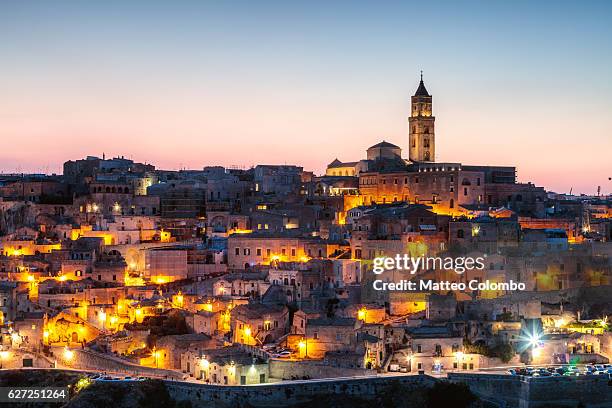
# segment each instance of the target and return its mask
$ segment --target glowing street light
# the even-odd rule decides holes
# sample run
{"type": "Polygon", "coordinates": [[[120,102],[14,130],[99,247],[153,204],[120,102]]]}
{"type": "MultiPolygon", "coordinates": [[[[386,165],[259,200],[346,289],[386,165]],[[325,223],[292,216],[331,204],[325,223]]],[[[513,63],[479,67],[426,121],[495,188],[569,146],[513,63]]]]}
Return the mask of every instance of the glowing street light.
{"type": "Polygon", "coordinates": [[[532,358],[537,358],[541,355],[543,346],[543,332],[538,332],[534,329],[531,333],[525,332],[522,336],[521,334],[521,338],[526,344],[523,351],[530,350],[532,358]]]}
{"type": "Polygon", "coordinates": [[[152,354],[154,358],[155,363],[155,367],[158,368],[158,360],[161,354],[160,351],[156,350],[156,349],[154,346],[152,354]]]}
{"type": "Polygon", "coordinates": [[[102,310],[101,310],[98,315],[98,318],[100,323],[102,327],[103,328],[104,328],[107,317],[106,313],[102,310]]]}
{"type": "Polygon", "coordinates": [[[20,335],[16,332],[12,332],[14,333],[11,333],[11,337],[12,343],[16,344],[14,345],[18,345],[21,343],[22,339],[20,335]]]}
{"type": "Polygon", "coordinates": [[[204,357],[202,357],[202,359],[200,361],[200,365],[202,369],[206,370],[208,369],[210,364],[208,360],[204,357]]]}
{"type": "Polygon", "coordinates": [[[66,362],[68,362],[72,361],[75,355],[74,352],[67,347],[65,347],[63,351],[63,357],[66,362]]]}
{"type": "Polygon", "coordinates": [[[180,291],[176,297],[176,304],[180,307],[182,307],[183,306],[184,298],[180,291]]]}
{"type": "Polygon", "coordinates": [[[4,361],[9,359],[10,355],[10,353],[9,351],[3,350],[4,351],[0,351],[0,369],[4,368],[3,367],[4,361]]]}
{"type": "Polygon", "coordinates": [[[298,344],[300,355],[303,353],[304,354],[304,358],[308,358],[307,351],[307,339],[305,338],[301,340],[300,340],[298,344]]]}

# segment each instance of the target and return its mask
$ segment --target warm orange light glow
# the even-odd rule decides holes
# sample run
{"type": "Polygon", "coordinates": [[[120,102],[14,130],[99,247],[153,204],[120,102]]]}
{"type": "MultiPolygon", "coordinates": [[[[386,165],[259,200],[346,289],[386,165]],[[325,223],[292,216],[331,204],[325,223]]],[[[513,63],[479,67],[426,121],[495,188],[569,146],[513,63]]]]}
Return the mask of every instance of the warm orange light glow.
{"type": "Polygon", "coordinates": [[[128,273],[126,272],[124,276],[124,285],[127,286],[144,286],[145,282],[143,278],[139,276],[132,276],[128,273]]]}
{"type": "Polygon", "coordinates": [[[366,321],[367,310],[365,307],[359,310],[357,314],[358,320],[366,321]]]}
{"type": "Polygon", "coordinates": [[[63,356],[64,360],[69,361],[73,359],[74,357],[74,351],[71,350],[67,347],[65,347],[63,352],[63,356]]]}
{"type": "Polygon", "coordinates": [[[200,364],[202,369],[208,369],[210,363],[209,362],[206,358],[202,358],[204,359],[200,360],[200,364]]]}
{"type": "Polygon", "coordinates": [[[247,326],[246,328],[245,326],[244,332],[245,336],[250,337],[252,333],[251,328],[247,326]]]}
{"type": "Polygon", "coordinates": [[[249,234],[253,232],[253,230],[249,229],[244,229],[237,228],[230,230],[229,234],[249,234]]]}

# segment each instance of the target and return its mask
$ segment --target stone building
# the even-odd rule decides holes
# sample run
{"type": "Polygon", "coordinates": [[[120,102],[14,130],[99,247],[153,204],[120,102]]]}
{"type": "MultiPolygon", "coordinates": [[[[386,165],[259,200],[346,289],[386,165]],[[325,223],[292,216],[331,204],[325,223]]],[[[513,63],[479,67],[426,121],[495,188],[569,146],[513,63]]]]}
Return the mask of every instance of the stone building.
{"type": "Polygon", "coordinates": [[[231,346],[212,350],[192,347],[186,352],[181,355],[181,370],[186,373],[191,377],[201,380],[209,384],[236,385],[245,385],[265,383],[269,380],[269,368],[268,363],[259,358],[253,356],[238,346],[231,346]]]}
{"type": "Polygon", "coordinates": [[[415,93],[411,98],[411,113],[409,119],[409,158],[411,162],[431,161],[435,161],[435,131],[434,126],[435,122],[435,118],[432,114],[432,97],[425,87],[421,72],[421,79],[418,87],[415,93]]]}
{"type": "Polygon", "coordinates": [[[289,311],[286,306],[273,305],[269,305],[258,303],[250,303],[237,306],[231,310],[231,326],[234,342],[250,345],[261,345],[270,343],[281,337],[289,331],[289,311]]]}

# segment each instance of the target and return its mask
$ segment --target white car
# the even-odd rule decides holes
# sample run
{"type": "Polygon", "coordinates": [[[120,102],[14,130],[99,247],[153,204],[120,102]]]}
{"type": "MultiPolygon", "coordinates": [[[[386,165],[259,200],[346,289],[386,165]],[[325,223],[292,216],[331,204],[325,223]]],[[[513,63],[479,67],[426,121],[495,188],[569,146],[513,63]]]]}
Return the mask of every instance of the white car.
{"type": "Polygon", "coordinates": [[[274,356],[272,357],[279,358],[286,358],[290,357],[292,353],[290,351],[286,350],[280,352],[272,355],[274,356]]]}

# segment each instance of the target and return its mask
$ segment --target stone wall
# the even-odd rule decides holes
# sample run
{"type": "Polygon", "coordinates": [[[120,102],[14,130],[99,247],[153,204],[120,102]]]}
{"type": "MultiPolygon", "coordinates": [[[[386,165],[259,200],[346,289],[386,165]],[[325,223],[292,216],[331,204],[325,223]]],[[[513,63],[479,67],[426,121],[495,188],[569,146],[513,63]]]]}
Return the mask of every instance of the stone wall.
{"type": "Polygon", "coordinates": [[[134,376],[142,376],[158,378],[182,379],[183,375],[180,371],[159,369],[137,365],[111,355],[97,353],[89,350],[79,349],[70,349],[74,353],[70,361],[64,358],[64,348],[53,348],[54,357],[56,356],[59,364],[63,366],[76,369],[102,371],[108,372],[110,374],[114,374],[134,376]]]}
{"type": "Polygon", "coordinates": [[[612,382],[605,376],[557,377],[530,377],[488,374],[449,373],[448,377],[450,381],[467,384],[474,393],[486,401],[508,408],[540,408],[553,406],[575,408],[580,401],[587,408],[603,408],[612,406],[612,382]]]}
{"type": "Polygon", "coordinates": [[[320,394],[333,394],[352,395],[364,397],[372,397],[380,393],[393,380],[397,380],[403,385],[410,387],[429,386],[436,382],[434,378],[424,375],[417,375],[413,376],[390,376],[354,379],[338,378],[331,381],[297,381],[251,386],[227,386],[203,385],[180,382],[167,381],[166,384],[172,397],[177,400],[190,400],[194,406],[219,407],[236,407],[248,405],[255,407],[276,407],[308,401],[320,394]]]}
{"type": "Polygon", "coordinates": [[[582,376],[580,377],[551,377],[530,378],[528,381],[528,395],[524,396],[525,400],[521,408],[537,408],[546,406],[550,406],[551,402],[559,406],[575,407],[578,401],[582,402],[587,408],[603,408],[612,406],[612,384],[606,376],[582,376]]]}
{"type": "Polygon", "coordinates": [[[283,379],[302,378],[306,376],[313,379],[336,377],[361,376],[375,376],[377,373],[371,370],[361,369],[341,368],[322,364],[320,361],[297,361],[270,359],[269,362],[270,378],[282,380],[283,379]]]}
{"type": "Polygon", "coordinates": [[[9,349],[2,361],[0,365],[2,369],[16,369],[23,368],[27,361],[32,360],[32,367],[37,368],[52,368],[54,365],[53,361],[41,354],[25,351],[23,350],[9,349]]]}
{"type": "Polygon", "coordinates": [[[522,406],[520,403],[523,392],[523,388],[525,383],[520,376],[513,376],[497,374],[455,373],[449,373],[448,378],[451,382],[467,384],[474,394],[489,402],[493,402],[509,408],[522,406]]]}

